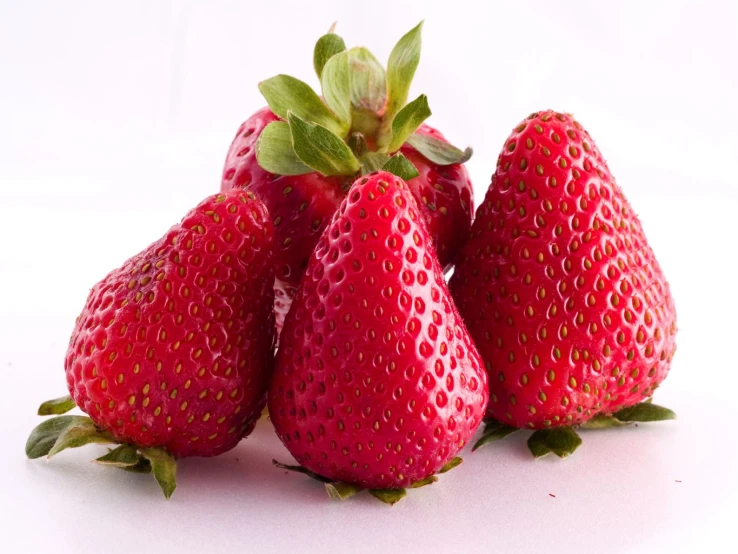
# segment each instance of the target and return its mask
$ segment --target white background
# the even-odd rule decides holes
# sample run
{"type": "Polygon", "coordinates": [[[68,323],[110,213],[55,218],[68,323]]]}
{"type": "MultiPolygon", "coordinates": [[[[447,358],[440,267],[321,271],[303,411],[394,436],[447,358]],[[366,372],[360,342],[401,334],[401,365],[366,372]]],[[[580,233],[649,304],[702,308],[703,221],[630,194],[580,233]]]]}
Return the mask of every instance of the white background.
{"type": "Polygon", "coordinates": [[[738,2],[565,2],[361,1],[101,2],[0,0],[0,370],[2,377],[0,525],[3,552],[163,552],[189,550],[249,552],[441,552],[655,552],[732,551],[738,490],[734,429],[738,379],[736,255],[738,199],[738,2]],[[414,492],[392,509],[364,495],[341,504],[328,501],[317,484],[271,467],[270,458],[291,459],[265,422],[233,451],[214,459],[181,462],[178,489],[170,502],[164,501],[151,478],[103,469],[86,462],[101,452],[96,446],[65,453],[50,462],[25,460],[23,448],[38,402],[64,393],[63,359],[69,332],[91,284],[160,235],[203,197],[217,190],[225,152],[240,122],[262,105],[256,82],[283,71],[314,83],[312,45],[334,20],[349,45],[364,44],[385,60],[396,39],[425,17],[423,54],[413,90],[428,93],[434,114],[430,122],[459,146],[474,145],[475,155],[469,163],[478,199],[482,197],[506,135],[527,113],[548,107],[573,112],[594,137],[643,222],[645,230],[671,284],[679,315],[678,350],[671,373],[655,400],[678,411],[678,421],[613,431],[584,433],[585,444],[570,460],[530,460],[522,435],[466,456],[465,463],[432,486],[414,492]]]}

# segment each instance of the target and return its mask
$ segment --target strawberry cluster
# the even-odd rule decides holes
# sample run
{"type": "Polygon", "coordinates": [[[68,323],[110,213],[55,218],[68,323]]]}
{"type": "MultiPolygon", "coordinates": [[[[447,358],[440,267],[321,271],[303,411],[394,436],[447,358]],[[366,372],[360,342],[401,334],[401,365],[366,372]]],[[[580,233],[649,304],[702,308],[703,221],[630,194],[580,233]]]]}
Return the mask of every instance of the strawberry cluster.
{"type": "Polygon", "coordinates": [[[673,418],[673,412],[650,403],[652,394],[667,375],[675,349],[676,315],[669,287],[638,220],[588,133],[570,115],[547,111],[530,114],[506,140],[487,193],[473,220],[473,187],[463,164],[472,153],[450,145],[441,133],[423,123],[431,114],[425,95],[408,102],[410,83],[420,59],[420,24],[398,41],[385,69],[365,47],[348,48],[332,30],[317,42],[313,59],[322,94],[296,78],[280,74],[258,85],[268,104],[240,126],[228,152],[219,193],[204,200],[166,234],[95,284],[75,325],[64,364],[69,395],[40,405],[39,415],[52,415],[31,432],[25,453],[32,459],[91,443],[114,445],[96,463],[154,475],[167,497],[175,490],[176,458],[221,455],[251,433],[266,404],[275,432],[299,465],[274,464],[318,478],[333,498],[345,498],[365,489],[384,502],[395,504],[409,489],[427,485],[462,461],[456,455],[486,422],[475,448],[525,428],[532,430],[528,443],[533,455],[569,455],[581,444],[578,427],[601,428],[673,418]],[[75,406],[87,415],[66,415],[75,406]],[[456,267],[448,286],[444,272],[456,267]]]}

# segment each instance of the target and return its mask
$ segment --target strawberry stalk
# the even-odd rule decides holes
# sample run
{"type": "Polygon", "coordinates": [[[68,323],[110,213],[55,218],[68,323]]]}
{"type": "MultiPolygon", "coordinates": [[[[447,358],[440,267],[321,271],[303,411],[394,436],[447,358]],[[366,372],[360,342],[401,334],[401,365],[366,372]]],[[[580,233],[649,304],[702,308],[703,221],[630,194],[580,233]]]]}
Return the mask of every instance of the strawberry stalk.
{"type": "MultiPolygon", "coordinates": [[[[620,410],[611,414],[597,414],[591,419],[579,425],[571,426],[564,426],[535,430],[530,436],[527,442],[528,447],[534,457],[538,458],[552,453],[563,459],[573,454],[583,442],[576,429],[604,429],[624,426],[638,422],[652,422],[676,419],[676,415],[673,411],[667,408],[653,404],[650,398],[648,400],[620,410]]],[[[473,451],[487,444],[501,440],[521,429],[507,425],[493,418],[486,418],[485,427],[481,437],[473,446],[473,451]]]]}
{"type": "MultiPolygon", "coordinates": [[[[272,460],[273,465],[280,469],[303,474],[323,484],[329,497],[336,500],[344,500],[353,496],[364,490],[385,504],[394,505],[407,495],[406,488],[367,489],[355,484],[332,480],[324,477],[302,466],[282,464],[276,460],[272,460]]],[[[408,488],[416,489],[438,482],[438,475],[448,472],[462,463],[462,458],[454,457],[439,470],[436,475],[431,475],[413,483],[408,488]]]]}
{"type": "Polygon", "coordinates": [[[431,114],[426,95],[422,95],[407,103],[409,89],[420,58],[422,22],[400,39],[390,55],[386,71],[368,49],[357,47],[347,50],[343,39],[331,31],[319,39],[314,50],[314,67],[321,84],[322,98],[304,81],[285,75],[278,75],[260,83],[259,88],[272,111],[283,120],[273,122],[264,129],[256,147],[257,160],[262,169],[278,175],[300,175],[316,171],[325,176],[354,176],[381,170],[389,171],[406,180],[416,177],[418,172],[411,162],[400,154],[392,155],[408,143],[429,160],[440,165],[464,163],[472,154],[471,149],[461,150],[441,140],[415,132],[431,114]]]}
{"type": "Polygon", "coordinates": [[[31,432],[25,447],[26,456],[30,459],[36,459],[45,456],[49,458],[69,448],[75,448],[90,444],[118,444],[118,446],[94,461],[99,464],[137,473],[152,473],[167,499],[171,497],[176,487],[176,459],[162,447],[139,448],[133,445],[118,442],[115,438],[95,425],[89,417],[73,415],[61,415],[76,407],[70,395],[42,403],[38,411],[39,415],[57,415],[46,419],[31,432]]]}

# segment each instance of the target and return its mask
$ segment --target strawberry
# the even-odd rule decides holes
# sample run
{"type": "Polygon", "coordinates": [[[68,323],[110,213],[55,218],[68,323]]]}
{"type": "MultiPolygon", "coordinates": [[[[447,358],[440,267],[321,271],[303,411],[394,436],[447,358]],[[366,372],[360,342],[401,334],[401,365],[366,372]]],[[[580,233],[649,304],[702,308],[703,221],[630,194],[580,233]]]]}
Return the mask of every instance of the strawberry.
{"type": "Polygon", "coordinates": [[[468,440],[481,422],[488,401],[487,380],[479,356],[450,297],[426,227],[407,184],[390,173],[380,172],[357,180],[326,229],[313,253],[285,324],[269,393],[269,413],[279,437],[304,470],[325,479],[360,488],[394,489],[430,482],[468,440]]]}
{"type": "Polygon", "coordinates": [[[366,48],[353,48],[347,51],[342,39],[331,32],[320,39],[315,50],[315,65],[323,90],[323,99],[301,81],[285,75],[279,75],[259,85],[270,106],[255,113],[239,128],[226,157],[221,186],[223,191],[238,187],[253,191],[269,208],[275,228],[277,245],[276,254],[275,311],[280,329],[310,256],[325,227],[357,175],[385,167],[405,177],[427,223],[442,266],[448,268],[469,233],[473,207],[472,185],[463,163],[471,154],[470,150],[463,152],[451,146],[438,131],[421,123],[431,114],[424,96],[406,105],[407,92],[419,59],[420,30],[419,26],[402,38],[393,52],[386,71],[366,48]],[[390,156],[394,153],[400,156],[390,164],[390,156]]]}
{"type": "Polygon", "coordinates": [[[283,176],[269,173],[258,165],[256,157],[256,144],[263,129],[270,123],[280,119],[266,106],[257,112],[241,125],[227,155],[221,188],[222,192],[240,188],[253,192],[268,206],[275,230],[276,245],[274,258],[275,268],[275,312],[279,329],[281,327],[309,258],[323,230],[345,195],[343,188],[346,181],[342,176],[323,176],[318,171],[295,176],[287,175],[283,176]]]}
{"type": "Polygon", "coordinates": [[[529,444],[536,455],[550,451],[567,455],[581,442],[570,427],[585,424],[596,428],[635,420],[673,417],[673,412],[645,404],[668,373],[675,347],[676,313],[669,286],[643,232],[640,223],[589,134],[570,115],[546,111],[534,113],[517,126],[505,143],[483,204],[479,207],[471,234],[449,285],[485,363],[490,383],[489,416],[495,419],[488,430],[494,440],[516,428],[561,431],[536,433],[529,444]]]}
{"type": "Polygon", "coordinates": [[[70,396],[43,404],[39,414],[63,413],[76,405],[90,417],[64,416],[44,422],[34,431],[27,445],[28,456],[34,458],[90,442],[110,442],[122,445],[98,461],[129,468],[152,469],[168,497],[174,488],[173,478],[158,479],[162,472],[171,474],[175,457],[213,456],[231,449],[252,430],[262,410],[273,361],[274,334],[273,315],[273,230],[266,208],[251,192],[235,191],[207,198],[159,239],[94,285],[73,330],[64,364],[70,396]]]}

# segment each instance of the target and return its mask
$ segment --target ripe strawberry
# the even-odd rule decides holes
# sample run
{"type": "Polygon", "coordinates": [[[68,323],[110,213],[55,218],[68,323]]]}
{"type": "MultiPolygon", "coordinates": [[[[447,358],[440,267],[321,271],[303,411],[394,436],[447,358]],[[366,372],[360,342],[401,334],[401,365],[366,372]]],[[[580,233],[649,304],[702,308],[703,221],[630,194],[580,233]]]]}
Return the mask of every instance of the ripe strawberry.
{"type": "Polygon", "coordinates": [[[380,172],[356,181],[318,243],[285,324],[269,394],[269,413],[280,438],[302,467],[325,478],[373,489],[407,487],[438,472],[472,436],[482,419],[488,399],[486,376],[475,348],[448,293],[441,268],[431,248],[431,240],[407,184],[390,173],[380,172]]]}
{"type": "MultiPolygon", "coordinates": [[[[71,431],[64,426],[78,427],[70,434],[88,436],[93,442],[116,442],[137,447],[146,460],[154,446],[160,457],[213,456],[231,449],[252,430],[264,404],[273,361],[273,229],[265,206],[249,192],[235,191],[207,198],[161,238],[116,269],[93,287],[74,328],[65,362],[67,382],[71,397],[41,408],[43,413],[61,413],[76,405],[92,419],[70,416],[58,424],[45,422],[47,448],[33,451],[33,458],[79,444],[65,444],[71,431]]],[[[142,458],[128,451],[129,466],[145,464],[142,458]]],[[[28,440],[31,451],[39,440],[28,440]]]]}
{"type": "Polygon", "coordinates": [[[266,106],[258,111],[242,124],[227,154],[221,187],[222,192],[240,188],[253,192],[268,206],[275,231],[275,284],[274,289],[277,324],[280,329],[310,256],[322,232],[344,196],[350,180],[340,176],[324,176],[317,172],[294,176],[271,174],[258,165],[256,157],[256,143],[263,129],[270,123],[280,119],[266,106]]]}
{"type": "Polygon", "coordinates": [[[449,285],[485,363],[490,383],[489,415],[505,425],[542,429],[583,424],[598,415],[595,425],[603,426],[611,414],[628,420],[627,413],[616,413],[649,398],[667,375],[675,348],[676,314],[669,286],[647,242],[640,223],[588,133],[569,115],[546,111],[532,114],[513,131],[497,161],[497,168],[483,204],[479,207],[469,240],[449,285]]]}
{"type": "MultiPolygon", "coordinates": [[[[426,221],[442,266],[448,268],[468,235],[473,211],[472,183],[462,163],[472,154],[453,148],[438,131],[420,122],[431,113],[424,103],[406,106],[418,114],[415,127],[406,129],[405,138],[389,144],[392,123],[406,99],[398,90],[392,91],[386,82],[384,70],[366,48],[354,48],[346,52],[342,39],[330,32],[316,45],[316,56],[330,56],[315,66],[326,92],[342,78],[347,80],[341,89],[346,96],[346,121],[335,121],[335,102],[329,104],[330,92],[325,93],[326,104],[303,83],[282,74],[261,84],[262,92],[279,116],[269,108],[259,110],[240,126],[226,157],[221,186],[223,191],[238,187],[253,191],[264,201],[270,211],[275,227],[277,248],[276,253],[275,311],[280,329],[310,256],[325,227],[359,172],[373,171],[384,165],[393,151],[404,155],[415,167],[412,173],[404,175],[426,221]],[[335,169],[339,163],[319,166],[301,150],[290,145],[295,140],[286,128],[286,140],[276,145],[260,140],[265,127],[275,123],[286,125],[290,113],[335,131],[333,139],[346,149],[344,161],[354,159],[343,169],[335,169]],[[289,105],[283,99],[298,89],[302,100],[306,90],[314,95],[313,104],[302,106],[295,97],[289,105]],[[330,57],[344,55],[347,71],[333,75],[330,57]],[[259,153],[269,149],[277,151],[266,161],[259,153]],[[325,45],[326,40],[335,46],[331,49],[325,45]],[[295,170],[295,162],[302,166],[302,170],[295,170]]],[[[403,78],[408,86],[416,68],[404,70],[403,78]]],[[[415,28],[411,33],[419,48],[419,28],[415,28]]],[[[327,156],[336,155],[333,148],[327,156]]]]}

